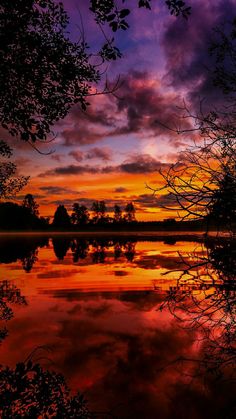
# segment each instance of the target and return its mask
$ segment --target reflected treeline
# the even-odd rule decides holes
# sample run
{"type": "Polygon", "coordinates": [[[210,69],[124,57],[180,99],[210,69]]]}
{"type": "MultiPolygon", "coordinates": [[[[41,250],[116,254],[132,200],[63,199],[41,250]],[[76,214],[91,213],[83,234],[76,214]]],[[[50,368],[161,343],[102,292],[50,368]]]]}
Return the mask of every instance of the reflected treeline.
{"type": "Polygon", "coordinates": [[[22,263],[22,266],[26,273],[30,272],[33,266],[37,260],[38,249],[48,245],[49,241],[47,237],[39,236],[21,236],[17,237],[6,238],[8,237],[1,238],[0,245],[0,263],[6,263],[6,264],[15,262],[19,259],[22,263]]]}
{"type": "MultiPolygon", "coordinates": [[[[92,263],[105,263],[108,256],[113,257],[115,261],[122,257],[125,257],[127,262],[133,262],[135,255],[135,247],[137,242],[135,240],[121,239],[94,239],[74,238],[59,236],[54,236],[52,239],[53,250],[57,259],[61,261],[65,258],[68,252],[71,251],[72,259],[73,263],[77,263],[90,255],[92,263]]],[[[20,260],[22,263],[22,267],[26,272],[30,272],[35,263],[38,259],[38,249],[49,245],[49,237],[29,236],[22,236],[20,237],[5,238],[0,241],[0,263],[12,263],[20,260]]]]}
{"type": "Polygon", "coordinates": [[[217,274],[218,278],[220,278],[224,283],[228,282],[232,282],[236,280],[236,240],[228,240],[224,242],[220,240],[214,244],[213,242],[205,243],[208,251],[207,259],[211,266],[217,274]]]}
{"type": "Polygon", "coordinates": [[[108,256],[111,256],[111,251],[115,261],[122,257],[126,258],[127,262],[132,262],[135,255],[135,251],[136,241],[132,241],[125,239],[121,239],[117,240],[113,239],[85,239],[77,238],[73,239],[57,236],[52,238],[52,242],[55,255],[59,260],[63,260],[69,250],[71,250],[72,254],[73,262],[76,263],[79,261],[84,259],[90,255],[93,263],[105,263],[108,256]]]}
{"type": "MultiPolygon", "coordinates": [[[[206,242],[207,253],[197,258],[194,254],[191,261],[190,257],[186,262],[186,266],[179,274],[176,286],[169,289],[165,301],[161,304],[160,309],[168,309],[174,317],[180,319],[184,328],[196,330],[199,341],[199,347],[201,347],[201,357],[198,359],[191,359],[183,358],[181,361],[192,363],[196,365],[195,374],[203,378],[210,377],[223,382],[230,382],[232,386],[232,394],[235,389],[236,375],[235,365],[236,361],[236,252],[235,240],[219,240],[217,241],[210,241],[206,242]]],[[[226,410],[222,413],[222,417],[236,417],[236,406],[235,402],[230,403],[226,410]]]]}
{"type": "Polygon", "coordinates": [[[5,325],[0,327],[0,343],[5,339],[8,334],[8,329],[7,331],[6,323],[14,317],[14,312],[10,305],[27,305],[25,297],[21,295],[20,289],[15,286],[12,282],[6,280],[0,282],[0,322],[5,325]]]}
{"type": "Polygon", "coordinates": [[[56,256],[58,260],[63,260],[67,253],[69,249],[71,244],[71,240],[68,238],[58,237],[56,237],[52,239],[52,242],[55,255],[56,256]]]}

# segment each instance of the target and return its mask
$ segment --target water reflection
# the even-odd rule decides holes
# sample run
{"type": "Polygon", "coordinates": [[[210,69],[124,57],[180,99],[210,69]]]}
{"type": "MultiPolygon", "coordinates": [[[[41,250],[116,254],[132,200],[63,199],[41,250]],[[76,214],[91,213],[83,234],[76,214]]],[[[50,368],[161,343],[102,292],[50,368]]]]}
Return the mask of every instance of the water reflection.
{"type": "Polygon", "coordinates": [[[37,260],[38,249],[48,245],[48,238],[44,237],[34,236],[21,236],[12,238],[6,237],[1,237],[0,242],[0,263],[9,264],[18,260],[22,261],[22,266],[25,272],[30,272],[33,266],[37,260]]]}
{"type": "Polygon", "coordinates": [[[12,319],[14,315],[13,309],[10,307],[13,305],[22,305],[26,306],[27,304],[25,297],[21,295],[20,289],[10,282],[6,280],[0,282],[0,322],[5,324],[4,326],[0,328],[0,344],[7,337],[8,331],[6,326],[6,322],[12,319]]]}
{"type": "Polygon", "coordinates": [[[224,417],[236,417],[235,389],[236,375],[236,297],[236,249],[235,242],[226,240],[218,240],[205,243],[207,252],[199,258],[193,258],[192,263],[186,261],[186,267],[180,272],[176,286],[170,288],[164,301],[160,306],[161,310],[166,309],[182,323],[182,327],[191,331],[195,330],[197,334],[196,341],[201,349],[200,356],[183,356],[177,361],[182,363],[182,367],[186,369],[186,363],[192,364],[192,377],[203,377],[205,384],[217,382],[219,386],[231,386],[232,397],[227,398],[227,402],[220,414],[224,417]]]}
{"type": "Polygon", "coordinates": [[[27,276],[22,269],[22,253],[17,262],[5,264],[1,269],[5,276],[12,276],[30,303],[22,310],[16,310],[16,315],[11,321],[11,332],[1,348],[1,363],[14,367],[16,363],[26,358],[33,348],[44,345],[52,348],[53,369],[63,374],[74,391],[81,390],[85,393],[92,411],[109,411],[113,417],[124,419],[140,418],[149,419],[191,418],[235,418],[235,404],[234,400],[235,380],[235,251],[231,242],[211,240],[203,244],[192,242],[171,242],[165,241],[141,242],[127,239],[117,240],[69,238],[55,237],[38,250],[38,259],[27,276]]]}
{"type": "Polygon", "coordinates": [[[70,247],[71,243],[70,239],[69,239],[65,237],[53,237],[52,242],[55,255],[58,259],[59,260],[63,260],[67,253],[70,247]]]}

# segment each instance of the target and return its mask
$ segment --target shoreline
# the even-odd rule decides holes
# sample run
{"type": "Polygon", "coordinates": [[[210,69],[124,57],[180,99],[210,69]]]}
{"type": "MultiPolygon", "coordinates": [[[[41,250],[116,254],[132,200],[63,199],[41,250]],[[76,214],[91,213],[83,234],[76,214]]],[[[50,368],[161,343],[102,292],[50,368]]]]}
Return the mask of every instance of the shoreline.
{"type": "MultiPolygon", "coordinates": [[[[184,232],[176,231],[109,231],[91,231],[87,232],[83,231],[41,231],[20,231],[12,232],[0,231],[0,240],[2,238],[27,237],[42,236],[50,238],[55,236],[68,237],[95,238],[93,237],[104,238],[125,238],[141,240],[155,240],[159,241],[164,240],[168,240],[176,239],[176,241],[184,240],[185,241],[202,241],[206,239],[206,234],[202,231],[182,231],[184,232]]],[[[207,236],[208,239],[216,239],[218,238],[222,239],[226,239],[230,237],[229,233],[221,232],[219,237],[219,232],[215,231],[210,231],[207,236]]]]}

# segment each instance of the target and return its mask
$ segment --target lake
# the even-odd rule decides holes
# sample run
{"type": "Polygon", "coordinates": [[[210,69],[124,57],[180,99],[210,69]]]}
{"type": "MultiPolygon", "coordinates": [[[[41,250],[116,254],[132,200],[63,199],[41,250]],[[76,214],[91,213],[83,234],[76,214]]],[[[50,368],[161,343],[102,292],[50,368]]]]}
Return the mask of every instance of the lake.
{"type": "Polygon", "coordinates": [[[0,363],[12,367],[30,357],[46,369],[55,371],[63,374],[73,394],[78,390],[84,393],[90,408],[100,418],[114,417],[123,419],[212,418],[228,418],[235,410],[234,385],[235,357],[235,247],[227,242],[216,242],[212,239],[204,243],[201,238],[169,233],[165,236],[133,237],[126,235],[120,237],[55,235],[51,237],[36,235],[0,236],[1,298],[12,309],[12,315],[4,317],[2,308],[0,363]]]}

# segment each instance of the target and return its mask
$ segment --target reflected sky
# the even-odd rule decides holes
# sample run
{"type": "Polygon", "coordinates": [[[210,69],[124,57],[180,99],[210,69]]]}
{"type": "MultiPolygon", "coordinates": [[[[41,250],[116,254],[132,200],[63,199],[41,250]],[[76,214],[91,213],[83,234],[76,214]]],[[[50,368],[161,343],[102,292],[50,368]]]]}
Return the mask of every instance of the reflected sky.
{"type": "Polygon", "coordinates": [[[209,418],[222,417],[228,386],[218,388],[214,381],[208,380],[207,387],[199,377],[193,378],[195,366],[187,362],[181,367],[175,362],[179,357],[192,358],[199,358],[202,351],[201,330],[186,328],[167,310],[162,311],[158,310],[166,297],[166,291],[175,288],[179,273],[167,271],[181,268],[180,251],[187,261],[191,259],[193,254],[203,256],[205,249],[201,243],[178,241],[174,245],[161,241],[131,242],[127,240],[120,242],[91,241],[87,243],[74,239],[55,243],[55,237],[30,249],[18,241],[17,246],[21,248],[19,258],[15,253],[13,262],[0,263],[1,278],[11,280],[20,290],[28,305],[14,306],[14,317],[7,323],[8,335],[0,348],[1,364],[13,366],[24,359],[37,347],[45,346],[49,350],[43,349],[37,351],[35,358],[47,367],[63,373],[74,392],[78,389],[84,392],[93,411],[110,411],[120,418],[209,418]],[[32,257],[32,251],[36,259],[30,269],[26,271],[22,260],[32,257]]]}

